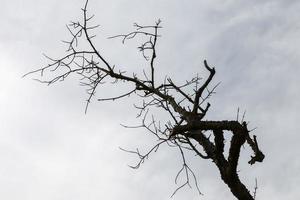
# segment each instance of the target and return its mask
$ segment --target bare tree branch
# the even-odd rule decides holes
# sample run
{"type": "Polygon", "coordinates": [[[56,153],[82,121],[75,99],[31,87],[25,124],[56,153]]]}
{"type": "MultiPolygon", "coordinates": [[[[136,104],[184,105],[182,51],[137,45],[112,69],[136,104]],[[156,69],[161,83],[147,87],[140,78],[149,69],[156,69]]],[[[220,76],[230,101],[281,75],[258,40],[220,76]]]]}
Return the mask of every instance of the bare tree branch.
{"type": "Polygon", "coordinates": [[[130,166],[135,169],[140,167],[149,156],[158,150],[161,145],[165,144],[169,147],[179,149],[182,165],[175,178],[175,183],[178,183],[179,177],[183,177],[184,182],[175,190],[172,196],[185,186],[191,187],[192,182],[200,193],[196,176],[187,161],[186,153],[191,153],[199,158],[212,160],[219,170],[222,179],[236,198],[242,200],[253,200],[256,196],[256,188],[253,197],[239,178],[237,169],[240,156],[241,147],[247,142],[253,152],[249,164],[254,164],[258,162],[262,162],[265,156],[259,148],[256,135],[251,136],[244,118],[245,112],[239,122],[239,108],[236,121],[210,121],[204,120],[211,105],[207,100],[214,94],[219,82],[211,89],[207,88],[212,81],[216,71],[204,61],[204,67],[209,73],[208,77],[203,81],[198,75],[180,85],[175,84],[171,78],[166,76],[165,80],[160,82],[156,77],[157,69],[155,65],[157,57],[157,46],[160,36],[159,31],[162,27],[161,20],[157,20],[153,25],[146,25],[134,24],[135,29],[126,34],[116,35],[108,38],[121,38],[123,43],[128,40],[142,40],[142,44],[138,48],[141,52],[148,66],[141,76],[135,73],[131,75],[124,71],[120,70],[118,66],[112,65],[113,61],[108,61],[103,54],[102,49],[98,49],[92,39],[96,36],[89,33],[100,25],[90,25],[94,15],[89,15],[87,10],[88,0],[87,0],[82,10],[83,14],[82,22],[71,22],[67,26],[71,39],[62,41],[67,45],[67,53],[59,58],[45,57],[49,60],[49,64],[26,74],[24,76],[39,74],[42,78],[37,81],[50,85],[63,81],[71,75],[79,76],[80,84],[85,87],[88,95],[85,112],[96,93],[98,88],[105,84],[112,84],[125,83],[132,89],[108,98],[98,98],[98,101],[114,101],[134,95],[140,99],[142,103],[134,105],[138,112],[137,117],[141,120],[141,124],[134,126],[123,126],[127,128],[141,128],[153,135],[155,139],[154,145],[144,153],[137,149],[133,151],[120,148],[124,151],[137,155],[138,161],[136,165],[130,166]],[[228,158],[225,157],[224,131],[230,131],[232,135],[229,147],[228,158]],[[165,119],[159,118],[162,113],[170,118],[165,119]],[[152,110],[161,111],[159,115],[154,115],[152,110]],[[81,49],[80,46],[87,46],[91,50],[81,49]],[[212,132],[213,139],[207,134],[212,132]],[[43,78],[46,73],[50,78],[43,78]],[[201,106],[207,101],[206,107],[201,106]],[[78,45],[82,43],[86,45],[78,45]]]}

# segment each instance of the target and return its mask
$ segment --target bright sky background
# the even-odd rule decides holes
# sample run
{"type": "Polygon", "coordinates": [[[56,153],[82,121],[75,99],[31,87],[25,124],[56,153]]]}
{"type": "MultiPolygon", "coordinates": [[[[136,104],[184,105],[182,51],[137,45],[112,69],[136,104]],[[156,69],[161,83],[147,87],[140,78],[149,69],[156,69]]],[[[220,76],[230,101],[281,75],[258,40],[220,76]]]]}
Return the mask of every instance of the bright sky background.
{"type": "MultiPolygon", "coordinates": [[[[86,94],[75,77],[50,87],[37,83],[29,78],[21,79],[22,75],[47,63],[42,56],[42,52],[55,57],[63,54],[64,46],[60,41],[69,37],[65,25],[71,20],[80,20],[84,0],[1,0],[0,18],[0,199],[11,200],[97,200],[101,199],[110,200],[122,199],[141,200],[168,199],[175,189],[174,178],[181,165],[179,151],[163,149],[152,155],[139,170],[133,170],[126,166],[135,162],[135,157],[118,150],[119,146],[127,148],[143,147],[154,141],[144,132],[124,129],[119,123],[136,122],[136,113],[129,98],[118,103],[103,103],[94,101],[90,106],[88,113],[84,114],[86,94]]],[[[237,0],[194,0],[186,1],[174,0],[148,1],[132,0],[90,0],[89,10],[96,15],[95,22],[101,25],[98,31],[99,42],[97,46],[111,63],[134,68],[141,62],[141,57],[131,45],[121,45],[119,41],[105,40],[109,36],[130,31],[134,22],[149,24],[160,18],[163,22],[162,37],[159,41],[157,65],[161,74],[170,74],[174,80],[182,81],[198,73],[203,72],[202,63],[205,58],[217,71],[215,82],[222,81],[216,95],[211,98],[212,106],[207,118],[211,120],[226,119],[235,119],[237,108],[247,111],[245,120],[250,121],[250,128],[258,127],[254,132],[257,136],[261,148],[266,155],[264,162],[250,167],[247,163],[250,157],[247,150],[243,151],[240,167],[240,176],[250,190],[254,190],[255,177],[258,181],[257,199],[294,200],[299,198],[300,168],[299,124],[300,96],[299,90],[300,78],[300,2],[296,0],[241,1],[237,0]]],[[[179,192],[173,199],[197,199],[210,200],[223,199],[230,200],[234,198],[221,180],[216,168],[209,160],[193,160],[190,165],[197,173],[200,189],[204,195],[199,197],[196,190],[185,189],[179,192]]],[[[101,97],[107,97],[104,90],[97,93],[101,97]]]]}

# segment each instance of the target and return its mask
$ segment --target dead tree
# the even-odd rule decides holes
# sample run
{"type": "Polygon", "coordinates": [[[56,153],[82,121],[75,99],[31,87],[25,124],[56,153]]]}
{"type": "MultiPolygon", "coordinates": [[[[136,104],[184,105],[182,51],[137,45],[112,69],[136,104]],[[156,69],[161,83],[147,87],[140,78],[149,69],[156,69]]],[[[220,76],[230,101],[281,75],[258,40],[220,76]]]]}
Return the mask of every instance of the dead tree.
{"type": "Polygon", "coordinates": [[[210,67],[205,60],[203,65],[208,72],[208,77],[203,81],[197,76],[181,85],[175,84],[171,78],[167,77],[161,82],[155,76],[157,72],[155,66],[157,55],[156,49],[162,22],[158,20],[154,25],[142,25],[135,23],[133,31],[126,34],[117,35],[109,38],[120,38],[124,44],[127,41],[141,36],[144,40],[139,50],[147,61],[149,68],[141,75],[134,73],[130,75],[116,66],[110,64],[101,51],[97,49],[90,31],[98,27],[90,24],[93,17],[88,15],[87,10],[88,0],[87,0],[83,9],[83,22],[75,21],[71,22],[67,27],[71,35],[71,39],[65,42],[68,48],[66,54],[57,59],[46,57],[51,60],[48,65],[31,72],[25,75],[38,73],[42,75],[48,71],[53,77],[49,79],[40,81],[50,85],[63,80],[73,73],[81,77],[81,84],[87,87],[88,96],[86,109],[95,95],[97,88],[104,84],[110,84],[127,83],[131,90],[110,98],[98,99],[100,101],[112,101],[134,95],[142,99],[141,105],[136,105],[142,124],[134,128],[143,128],[153,134],[158,142],[143,155],[139,150],[133,151],[124,150],[135,154],[139,157],[138,163],[131,168],[138,168],[152,152],[156,152],[161,145],[165,144],[178,149],[182,158],[182,166],[175,179],[176,183],[179,176],[185,177],[185,182],[177,188],[173,194],[185,186],[190,186],[190,178],[194,179],[197,188],[199,192],[196,177],[186,160],[186,153],[191,152],[203,159],[212,160],[219,171],[222,179],[237,199],[242,200],[251,200],[255,198],[256,191],[252,194],[240,180],[238,175],[237,168],[242,145],[248,143],[253,152],[249,164],[263,161],[264,155],[259,149],[256,136],[251,137],[245,119],[232,121],[217,121],[203,120],[211,105],[206,101],[214,92],[217,85],[209,89],[210,84],[216,72],[214,67],[210,67]],[[149,114],[154,107],[168,114],[169,118],[164,124],[149,114]],[[225,141],[224,136],[224,130],[232,133],[229,149],[228,156],[224,154],[225,141]],[[84,41],[89,47],[82,50],[77,44],[84,41]]]}

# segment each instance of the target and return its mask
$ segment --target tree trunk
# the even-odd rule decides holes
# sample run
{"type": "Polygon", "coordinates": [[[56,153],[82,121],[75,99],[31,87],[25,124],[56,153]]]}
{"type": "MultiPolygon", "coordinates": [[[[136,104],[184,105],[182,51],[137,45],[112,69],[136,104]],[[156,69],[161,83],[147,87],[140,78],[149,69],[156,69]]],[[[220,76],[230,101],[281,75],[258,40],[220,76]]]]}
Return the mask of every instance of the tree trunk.
{"type": "Polygon", "coordinates": [[[251,195],[249,190],[246,187],[240,180],[237,173],[229,173],[227,172],[231,170],[223,170],[219,168],[221,175],[223,181],[227,184],[231,191],[234,196],[239,200],[254,200],[253,196],[251,195]]]}

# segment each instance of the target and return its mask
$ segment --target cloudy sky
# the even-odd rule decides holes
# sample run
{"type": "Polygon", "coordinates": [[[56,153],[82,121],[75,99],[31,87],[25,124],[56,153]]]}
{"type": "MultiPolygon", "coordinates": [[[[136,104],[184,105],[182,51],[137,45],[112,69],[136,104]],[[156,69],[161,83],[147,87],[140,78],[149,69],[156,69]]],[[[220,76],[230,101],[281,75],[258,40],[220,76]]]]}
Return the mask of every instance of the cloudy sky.
{"type": "MultiPolygon", "coordinates": [[[[155,154],[138,170],[133,170],[126,166],[135,162],[136,158],[119,150],[119,146],[127,148],[143,147],[154,141],[145,132],[121,128],[120,123],[134,123],[136,113],[129,98],[117,104],[96,102],[91,103],[88,113],[84,114],[86,94],[83,88],[79,86],[77,77],[73,77],[66,81],[49,87],[27,78],[21,78],[23,74],[46,64],[42,52],[55,57],[64,54],[64,46],[60,41],[69,37],[65,25],[71,20],[80,20],[84,0],[1,0],[0,19],[0,199],[13,200],[67,200],[126,199],[139,200],[168,199],[175,189],[174,178],[181,166],[179,152],[163,148],[155,154]]],[[[134,68],[141,63],[141,57],[131,45],[121,45],[119,41],[105,40],[108,36],[129,31],[133,23],[148,24],[160,18],[163,22],[162,36],[159,41],[157,65],[161,74],[167,74],[180,82],[202,71],[202,62],[205,58],[217,71],[215,83],[222,82],[211,102],[212,106],[207,118],[212,120],[225,119],[235,119],[237,108],[247,111],[246,118],[251,128],[258,127],[254,132],[258,137],[260,146],[266,155],[265,162],[250,166],[246,163],[250,156],[246,148],[243,152],[240,165],[241,177],[250,190],[254,190],[255,177],[258,181],[257,199],[292,200],[299,198],[300,166],[299,128],[300,92],[299,88],[300,80],[300,2],[296,0],[270,0],[260,1],[222,0],[198,1],[162,0],[158,1],[122,0],[107,1],[101,0],[90,0],[89,11],[97,16],[93,19],[102,26],[98,30],[99,42],[97,46],[111,63],[134,68]]],[[[192,160],[191,165],[197,174],[200,189],[204,196],[198,196],[196,190],[183,189],[172,199],[201,199],[209,200],[233,198],[227,187],[222,183],[215,167],[209,160],[192,160]]],[[[97,93],[100,97],[107,97],[104,90],[97,93]]]]}

